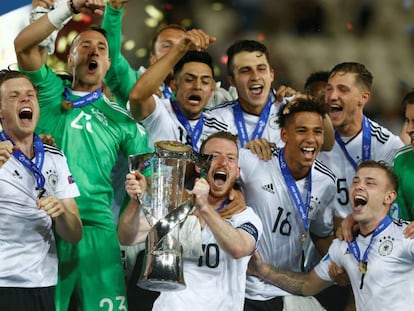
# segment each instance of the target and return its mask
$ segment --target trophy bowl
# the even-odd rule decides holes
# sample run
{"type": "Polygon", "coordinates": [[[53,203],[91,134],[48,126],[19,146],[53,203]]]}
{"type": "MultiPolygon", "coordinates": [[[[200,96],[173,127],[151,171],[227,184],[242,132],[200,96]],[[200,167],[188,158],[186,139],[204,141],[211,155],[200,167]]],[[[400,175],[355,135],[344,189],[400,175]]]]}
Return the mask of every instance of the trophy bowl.
{"type": "Polygon", "coordinates": [[[186,218],[193,206],[192,202],[188,201],[182,202],[186,165],[191,160],[192,148],[176,141],[159,141],[155,143],[155,153],[157,156],[151,160],[151,218],[154,222],[149,224],[152,226],[147,236],[144,260],[144,265],[137,285],[143,288],[156,291],[170,291],[181,290],[186,287],[183,274],[183,249],[179,241],[179,235],[178,224],[186,218]]]}

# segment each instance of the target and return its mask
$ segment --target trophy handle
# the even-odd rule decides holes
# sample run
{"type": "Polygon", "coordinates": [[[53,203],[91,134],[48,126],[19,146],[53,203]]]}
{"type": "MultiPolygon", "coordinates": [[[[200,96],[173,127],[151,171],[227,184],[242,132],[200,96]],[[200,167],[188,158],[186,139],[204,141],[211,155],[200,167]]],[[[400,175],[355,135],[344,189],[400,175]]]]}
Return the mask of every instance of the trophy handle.
{"type": "Polygon", "coordinates": [[[193,211],[194,207],[194,199],[192,195],[187,200],[181,203],[177,208],[173,210],[169,213],[163,218],[158,221],[152,228],[149,233],[147,239],[150,235],[154,235],[154,240],[157,243],[152,244],[156,248],[160,241],[180,223],[184,221],[188,215],[193,211]]]}
{"type": "Polygon", "coordinates": [[[207,154],[197,153],[193,152],[195,153],[191,154],[191,159],[195,164],[197,166],[200,168],[200,177],[202,178],[206,178],[211,165],[211,163],[213,156],[212,154],[207,154]]]}
{"type": "Polygon", "coordinates": [[[181,245],[171,233],[176,226],[185,220],[188,215],[194,208],[194,202],[192,196],[182,203],[154,225],[149,232],[146,241],[146,247],[143,271],[137,285],[148,290],[161,291],[172,291],[181,290],[186,287],[183,274],[183,260],[182,256],[183,250],[181,245]]]}

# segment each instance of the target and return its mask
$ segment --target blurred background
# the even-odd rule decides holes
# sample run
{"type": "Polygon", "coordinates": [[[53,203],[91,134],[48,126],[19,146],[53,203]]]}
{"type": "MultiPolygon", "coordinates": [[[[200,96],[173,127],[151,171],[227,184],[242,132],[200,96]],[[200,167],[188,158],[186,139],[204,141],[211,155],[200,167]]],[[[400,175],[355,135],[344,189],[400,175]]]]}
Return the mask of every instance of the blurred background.
{"type": "MultiPolygon", "coordinates": [[[[188,28],[201,28],[219,40],[207,50],[214,56],[217,77],[226,88],[226,48],[237,39],[253,39],[261,41],[268,46],[271,56],[271,64],[275,71],[275,87],[283,83],[301,91],[308,75],[314,71],[331,69],[335,64],[346,61],[356,61],[365,64],[374,76],[372,99],[366,108],[367,114],[383,124],[395,133],[399,132],[402,120],[401,100],[404,94],[414,86],[414,0],[214,0],[172,0],[168,1],[152,0],[129,0],[124,9],[123,26],[123,52],[132,66],[138,69],[140,65],[148,66],[150,41],[157,28],[164,24],[173,23],[180,24],[188,28]]],[[[27,24],[31,1],[23,0],[2,0],[0,7],[0,26],[2,37],[0,44],[0,63],[2,69],[14,63],[13,38],[27,24]]],[[[70,42],[79,30],[93,24],[100,24],[100,19],[80,14],[76,16],[60,34],[56,45],[55,57],[50,59],[50,64],[58,71],[65,71],[64,64],[70,42]]]]}

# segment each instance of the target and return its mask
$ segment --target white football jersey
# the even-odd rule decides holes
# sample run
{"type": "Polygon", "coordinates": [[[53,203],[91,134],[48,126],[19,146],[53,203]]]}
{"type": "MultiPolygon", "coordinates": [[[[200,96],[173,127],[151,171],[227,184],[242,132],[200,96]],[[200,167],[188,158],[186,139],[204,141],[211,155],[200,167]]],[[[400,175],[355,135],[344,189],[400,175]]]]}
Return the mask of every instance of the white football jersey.
{"type": "MultiPolygon", "coordinates": [[[[173,140],[178,141],[191,147],[191,137],[185,128],[178,119],[176,114],[173,109],[169,99],[161,99],[156,95],[152,95],[156,103],[156,108],[152,113],[140,122],[146,130],[148,137],[149,145],[153,146],[155,142],[162,140],[173,140]]],[[[209,112],[204,112],[204,119],[203,130],[200,138],[197,143],[197,147],[199,148],[206,137],[210,134],[220,131],[228,131],[227,123],[218,121],[216,118],[212,117],[209,112]]],[[[192,128],[197,124],[198,120],[188,120],[192,128]]]]}
{"type": "MultiPolygon", "coordinates": [[[[246,280],[246,271],[250,256],[246,256],[239,259],[235,259],[221,249],[209,227],[207,225],[202,229],[201,236],[203,255],[198,259],[191,260],[186,258],[184,261],[184,279],[187,286],[184,290],[172,292],[162,292],[155,302],[153,309],[155,311],[163,310],[168,311],[172,310],[223,311],[233,310],[236,311],[242,311],[244,304],[244,296],[246,280]]],[[[244,228],[246,232],[250,233],[257,243],[262,233],[262,224],[259,218],[250,207],[240,213],[232,216],[229,221],[234,228],[244,228]]]]}
{"type": "MultiPolygon", "coordinates": [[[[357,310],[366,311],[388,310],[409,311],[413,310],[414,302],[414,240],[405,238],[403,234],[406,224],[396,222],[392,222],[387,228],[374,238],[368,257],[367,271],[364,278],[362,289],[360,288],[362,275],[359,269],[358,262],[354,256],[350,251],[346,242],[337,240],[333,241],[328,253],[315,268],[315,271],[321,279],[330,281],[328,270],[332,262],[344,267],[350,279],[355,298],[356,306],[357,310]]],[[[365,237],[358,235],[356,239],[362,257],[371,239],[371,235],[365,237]]]]}
{"type": "MultiPolygon", "coordinates": [[[[351,213],[352,209],[350,205],[350,196],[349,191],[352,180],[355,174],[355,170],[339,145],[336,140],[332,150],[319,153],[318,159],[331,169],[337,177],[337,184],[336,188],[337,198],[337,206],[336,215],[344,218],[351,213]]],[[[376,161],[383,160],[391,165],[395,154],[404,144],[399,137],[393,134],[387,129],[372,120],[369,120],[371,127],[371,159],[376,161]]],[[[358,135],[354,137],[345,144],[347,151],[354,161],[359,164],[362,159],[362,130],[358,135]]]]}
{"type": "MultiPolygon", "coordinates": [[[[271,106],[268,119],[263,132],[262,137],[266,139],[270,142],[274,142],[277,146],[281,147],[285,145],[284,144],[280,137],[280,130],[279,126],[277,122],[277,114],[280,108],[284,102],[273,102],[271,106]]],[[[228,124],[228,131],[235,135],[239,135],[238,130],[236,124],[233,107],[237,104],[238,100],[235,101],[227,102],[214,108],[210,110],[211,115],[212,115],[219,121],[228,124]]],[[[249,138],[248,140],[251,140],[254,131],[259,121],[260,117],[256,115],[253,115],[243,111],[243,115],[246,128],[249,138]]],[[[242,147],[239,138],[238,142],[240,147],[242,147]]]]}
{"type": "MultiPolygon", "coordinates": [[[[51,217],[42,209],[37,209],[36,202],[38,193],[35,189],[36,183],[35,176],[12,155],[0,169],[0,287],[44,287],[56,285],[58,264],[51,217]]],[[[53,195],[60,199],[79,197],[79,191],[69,170],[64,155],[57,149],[48,145],[44,145],[44,161],[42,172],[45,179],[45,195],[53,195]]]]}
{"type": "MultiPolygon", "coordinates": [[[[264,261],[279,268],[297,271],[301,271],[302,250],[303,248],[302,235],[305,231],[303,223],[298,211],[291,197],[280,168],[278,157],[279,150],[274,150],[272,159],[266,162],[261,160],[249,150],[241,149],[239,159],[241,187],[245,195],[246,204],[252,207],[259,216],[263,223],[263,234],[258,249],[264,261]]],[[[315,161],[311,171],[311,201],[308,216],[310,231],[320,237],[324,237],[332,234],[333,227],[332,220],[326,210],[333,208],[335,192],[335,178],[332,172],[319,161],[315,161]]],[[[246,297],[255,300],[266,300],[279,296],[289,295],[288,293],[254,276],[247,276],[246,297]]],[[[303,198],[306,197],[308,177],[295,182],[303,198]]]]}

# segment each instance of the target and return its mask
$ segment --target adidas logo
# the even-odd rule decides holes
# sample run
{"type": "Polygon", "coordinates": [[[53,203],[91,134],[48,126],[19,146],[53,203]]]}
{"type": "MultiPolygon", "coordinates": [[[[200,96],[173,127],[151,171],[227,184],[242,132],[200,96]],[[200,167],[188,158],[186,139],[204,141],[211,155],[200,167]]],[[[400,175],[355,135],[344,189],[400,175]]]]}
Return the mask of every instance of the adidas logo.
{"type": "Polygon", "coordinates": [[[271,183],[269,184],[264,185],[263,184],[262,189],[273,194],[275,193],[273,184],[271,183]]]}

